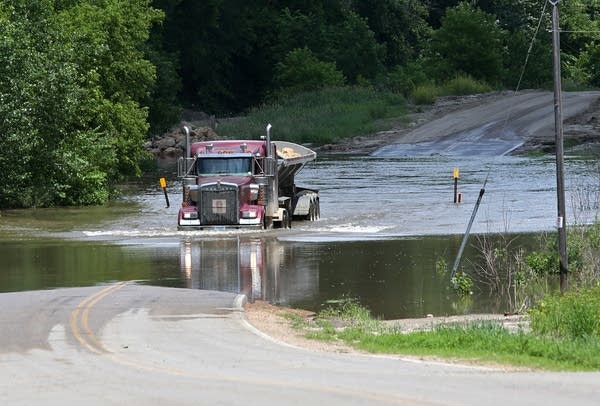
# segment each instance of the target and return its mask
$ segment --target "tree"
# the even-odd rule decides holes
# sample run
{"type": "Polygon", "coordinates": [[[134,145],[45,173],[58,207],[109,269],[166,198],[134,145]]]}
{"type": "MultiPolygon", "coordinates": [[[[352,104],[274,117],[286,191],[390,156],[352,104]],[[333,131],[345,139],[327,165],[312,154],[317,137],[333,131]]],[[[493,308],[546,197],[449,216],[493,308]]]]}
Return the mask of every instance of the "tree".
{"type": "Polygon", "coordinates": [[[3,175],[0,187],[0,207],[21,207],[104,203],[108,198],[110,184],[126,174],[139,172],[138,160],[143,155],[142,142],[146,129],[146,110],[137,103],[146,93],[153,80],[153,68],[143,59],[140,47],[147,37],[148,25],[161,15],[149,8],[146,0],[127,1],[111,0],[92,2],[81,0],[6,0],[0,7],[0,90],[0,135],[3,147],[0,151],[0,171],[3,175]]]}
{"type": "Polygon", "coordinates": [[[136,175],[140,172],[138,164],[144,153],[142,146],[148,127],[147,119],[148,111],[140,103],[148,96],[155,79],[155,68],[144,56],[144,45],[149,37],[150,27],[162,19],[162,13],[150,7],[150,0],[103,0],[95,2],[80,0],[60,12],[57,17],[62,30],[68,33],[72,38],[74,50],[72,57],[84,82],[87,97],[84,116],[87,128],[99,128],[106,141],[113,145],[116,164],[104,168],[111,180],[119,179],[123,175],[136,175]]]}
{"type": "Polygon", "coordinates": [[[277,64],[275,71],[275,82],[280,91],[286,93],[296,93],[306,91],[316,90],[330,86],[339,86],[344,84],[345,80],[343,74],[337,70],[334,63],[320,61],[306,48],[292,50],[283,61],[277,64]]]}
{"type": "Polygon", "coordinates": [[[359,0],[353,0],[353,7],[359,15],[367,20],[369,29],[374,32],[375,41],[385,47],[385,66],[389,68],[399,65],[403,66],[417,58],[420,54],[430,33],[430,28],[426,20],[428,12],[425,2],[414,0],[373,0],[369,1],[359,0]]]}
{"type": "Polygon", "coordinates": [[[476,8],[466,3],[462,3],[447,11],[446,15],[442,18],[441,27],[433,33],[430,51],[434,67],[434,74],[438,80],[445,80],[459,73],[470,75],[474,78],[492,83],[499,83],[503,75],[503,60],[504,50],[503,43],[506,32],[500,28],[495,17],[476,8]]]}

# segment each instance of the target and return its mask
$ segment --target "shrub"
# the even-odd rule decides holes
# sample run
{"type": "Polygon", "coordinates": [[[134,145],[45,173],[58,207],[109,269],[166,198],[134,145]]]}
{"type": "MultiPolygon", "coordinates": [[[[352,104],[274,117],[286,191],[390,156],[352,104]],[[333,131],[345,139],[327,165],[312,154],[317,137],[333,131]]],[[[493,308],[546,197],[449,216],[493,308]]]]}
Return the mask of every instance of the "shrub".
{"type": "Polygon", "coordinates": [[[276,65],[274,79],[281,91],[286,94],[292,94],[303,91],[315,90],[326,87],[343,85],[345,81],[343,74],[336,69],[335,63],[319,61],[308,48],[301,48],[290,51],[283,61],[276,65]]]}
{"type": "Polygon", "coordinates": [[[440,92],[439,88],[435,86],[430,84],[425,85],[417,86],[413,92],[412,91],[411,99],[415,104],[419,105],[430,104],[434,104],[440,92]]]}
{"type": "Polygon", "coordinates": [[[443,89],[443,93],[446,95],[467,95],[474,94],[490,92],[492,88],[484,82],[476,80],[468,75],[457,75],[457,76],[444,84],[443,89]]]}
{"type": "Polygon", "coordinates": [[[577,291],[570,292],[562,296],[558,295],[552,295],[548,296],[530,311],[531,323],[532,330],[537,334],[551,336],[557,338],[577,339],[592,336],[600,337],[600,286],[577,291]]]}

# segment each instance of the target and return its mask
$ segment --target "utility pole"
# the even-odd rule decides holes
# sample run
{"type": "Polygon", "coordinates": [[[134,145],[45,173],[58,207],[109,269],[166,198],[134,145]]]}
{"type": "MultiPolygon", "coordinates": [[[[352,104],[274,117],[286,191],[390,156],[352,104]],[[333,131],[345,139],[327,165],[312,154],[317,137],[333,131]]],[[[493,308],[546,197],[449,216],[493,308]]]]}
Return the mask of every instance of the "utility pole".
{"type": "Polygon", "coordinates": [[[548,0],[552,6],[552,33],[553,55],[554,98],[555,130],[556,160],[557,202],[558,215],[557,219],[558,237],[558,245],[560,264],[560,287],[562,294],[568,290],[568,267],[567,242],[564,178],[564,174],[563,170],[564,162],[562,116],[561,73],[560,60],[560,44],[559,23],[558,4],[560,0],[548,0]]]}

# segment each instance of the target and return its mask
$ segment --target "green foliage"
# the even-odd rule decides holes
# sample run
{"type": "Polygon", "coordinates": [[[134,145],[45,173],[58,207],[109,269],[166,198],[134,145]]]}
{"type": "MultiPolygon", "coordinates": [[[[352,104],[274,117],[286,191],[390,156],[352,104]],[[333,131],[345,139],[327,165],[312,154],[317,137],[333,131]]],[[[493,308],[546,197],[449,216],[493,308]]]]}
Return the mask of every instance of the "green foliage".
{"type": "Polygon", "coordinates": [[[589,80],[590,85],[600,89],[600,40],[597,40],[588,44],[583,54],[581,59],[581,63],[586,72],[588,72],[589,76],[588,80],[589,80]]]}
{"type": "Polygon", "coordinates": [[[139,173],[138,161],[143,156],[142,143],[147,127],[147,111],[138,105],[154,78],[154,67],[143,59],[141,48],[147,37],[149,26],[160,18],[160,14],[149,7],[149,0],[107,0],[102,2],[42,0],[34,2],[11,0],[4,2],[0,10],[0,36],[4,39],[0,44],[0,129],[3,148],[0,152],[0,168],[3,178],[0,207],[42,206],[104,203],[108,197],[110,184],[125,174],[139,173]]]}
{"type": "Polygon", "coordinates": [[[468,296],[472,294],[473,282],[471,278],[467,274],[463,272],[457,272],[457,274],[451,278],[451,285],[455,292],[460,296],[468,296]]]}
{"type": "Polygon", "coordinates": [[[322,311],[319,314],[318,318],[323,319],[338,319],[353,325],[360,325],[371,320],[370,311],[360,304],[358,299],[345,296],[338,299],[330,300],[326,302],[327,307],[322,311]]]}
{"type": "Polygon", "coordinates": [[[552,255],[546,252],[534,251],[528,255],[525,259],[526,265],[537,275],[549,275],[558,273],[558,264],[556,255],[552,255]]]}
{"type": "Polygon", "coordinates": [[[448,95],[468,95],[475,94],[484,93],[488,92],[492,90],[490,86],[483,82],[474,79],[468,75],[458,75],[447,82],[443,86],[443,94],[448,95]]]}
{"type": "Polygon", "coordinates": [[[339,87],[337,88],[328,88],[317,91],[300,93],[262,106],[253,110],[244,118],[233,120],[223,120],[219,127],[219,135],[227,138],[236,137],[258,138],[264,133],[267,122],[273,125],[273,138],[300,143],[311,143],[324,144],[332,142],[337,138],[348,137],[373,132],[386,127],[377,127],[375,120],[398,116],[404,112],[405,102],[402,96],[388,92],[379,92],[371,88],[355,87],[339,87]]]}
{"type": "Polygon", "coordinates": [[[280,93],[292,95],[301,92],[317,90],[322,88],[340,86],[344,84],[345,79],[342,73],[337,70],[334,63],[323,62],[318,60],[311,51],[306,48],[292,50],[276,67],[274,80],[279,89],[280,93]]]}
{"type": "Polygon", "coordinates": [[[400,93],[407,97],[411,95],[415,91],[416,87],[427,84],[429,80],[425,73],[421,61],[417,62],[412,62],[404,66],[395,66],[386,77],[386,87],[395,92],[400,93]]]}
{"type": "Polygon", "coordinates": [[[412,102],[418,105],[434,104],[440,94],[440,89],[436,86],[432,84],[427,84],[425,85],[417,86],[412,93],[411,98],[412,102]]]}
{"type": "MultiPolygon", "coordinates": [[[[372,85],[408,95],[426,83],[442,83],[458,74],[464,74],[494,86],[516,87],[542,7],[539,0],[500,0],[477,2],[434,0],[423,2],[411,0],[383,0],[310,2],[290,0],[271,2],[248,2],[243,0],[192,2],[156,0],[152,3],[166,13],[164,25],[155,25],[147,55],[157,68],[157,83],[146,103],[150,108],[152,131],[163,128],[176,117],[180,104],[210,113],[236,114],[264,102],[266,95],[276,92],[275,69],[294,50],[306,48],[321,62],[334,64],[349,84],[372,85]],[[416,62],[420,70],[412,69],[416,62]]],[[[561,27],[574,31],[561,35],[565,84],[581,87],[598,84],[596,48],[598,27],[597,8],[583,0],[561,2],[561,27]]],[[[546,87],[552,80],[549,16],[546,12],[530,53],[521,87],[546,87]]]]}
{"type": "MultiPolygon", "coordinates": [[[[406,332],[397,327],[389,327],[380,322],[369,317],[369,311],[356,304],[355,300],[343,298],[334,303],[335,307],[326,309],[318,315],[316,327],[304,324],[298,324],[299,328],[305,330],[308,338],[330,341],[342,341],[351,346],[374,353],[407,354],[426,356],[446,357],[456,359],[474,360],[480,363],[489,362],[554,370],[600,370],[600,338],[596,335],[586,335],[584,340],[579,336],[557,338],[547,334],[528,333],[523,330],[511,332],[498,323],[487,321],[476,321],[459,324],[434,326],[430,331],[406,332]]],[[[595,302],[597,310],[599,304],[595,302]]]]}
{"type": "Polygon", "coordinates": [[[369,28],[373,31],[376,41],[385,47],[385,65],[389,67],[410,65],[411,61],[417,59],[424,48],[431,29],[425,20],[428,13],[427,4],[423,2],[410,0],[375,0],[365,1],[353,1],[355,10],[360,16],[366,18],[369,28]]]}
{"type": "Polygon", "coordinates": [[[531,325],[532,330],[538,334],[567,339],[588,339],[592,336],[600,339],[600,286],[571,292],[564,295],[554,295],[548,296],[530,311],[531,325]]]}
{"type": "Polygon", "coordinates": [[[436,271],[436,275],[440,278],[444,279],[447,277],[448,273],[448,265],[444,258],[439,258],[436,262],[435,267],[436,271]]]}
{"type": "MultiPolygon", "coordinates": [[[[596,286],[600,281],[600,221],[589,225],[579,226],[570,228],[567,234],[567,248],[570,280],[570,284],[576,288],[586,288],[592,286],[596,286]]],[[[528,268],[534,276],[540,276],[557,275],[559,271],[559,262],[557,246],[556,235],[552,234],[550,240],[544,242],[540,250],[534,251],[529,254],[525,257],[525,262],[528,268]]]]}
{"type": "Polygon", "coordinates": [[[531,49],[529,49],[533,33],[529,31],[517,31],[509,34],[507,38],[506,45],[508,51],[505,56],[504,63],[505,68],[503,80],[504,85],[510,88],[516,88],[524,64],[527,58],[527,63],[523,72],[523,77],[519,88],[551,88],[553,82],[552,71],[552,42],[549,33],[545,32],[540,32],[531,49]]]}
{"type": "Polygon", "coordinates": [[[432,66],[431,71],[436,79],[441,80],[459,74],[467,74],[479,80],[483,80],[493,83],[499,82],[503,75],[503,42],[505,33],[498,25],[494,16],[475,8],[468,3],[462,3],[457,6],[448,10],[443,18],[441,27],[432,34],[431,53],[432,66]]]}

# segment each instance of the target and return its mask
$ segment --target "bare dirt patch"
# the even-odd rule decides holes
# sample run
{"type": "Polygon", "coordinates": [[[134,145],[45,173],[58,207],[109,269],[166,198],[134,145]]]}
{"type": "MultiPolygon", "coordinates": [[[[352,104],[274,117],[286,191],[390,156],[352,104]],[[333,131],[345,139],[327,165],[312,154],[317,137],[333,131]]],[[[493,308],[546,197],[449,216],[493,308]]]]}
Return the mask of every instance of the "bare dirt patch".
{"type": "Polygon", "coordinates": [[[264,301],[256,301],[252,303],[246,303],[244,307],[246,319],[251,324],[260,331],[277,340],[291,345],[316,351],[341,352],[360,352],[342,343],[333,343],[309,339],[305,337],[305,333],[303,329],[294,328],[290,319],[293,317],[297,317],[309,324],[314,318],[316,314],[306,310],[278,307],[264,301]]]}

